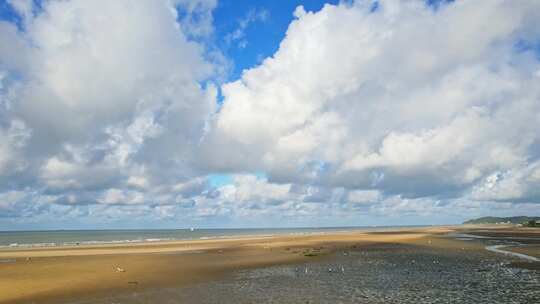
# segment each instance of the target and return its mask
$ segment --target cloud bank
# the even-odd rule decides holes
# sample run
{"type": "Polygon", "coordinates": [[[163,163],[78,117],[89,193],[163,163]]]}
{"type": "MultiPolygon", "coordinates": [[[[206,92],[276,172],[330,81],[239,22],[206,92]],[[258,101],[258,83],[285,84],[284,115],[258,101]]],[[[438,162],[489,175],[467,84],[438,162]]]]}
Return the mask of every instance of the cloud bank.
{"type": "Polygon", "coordinates": [[[474,214],[539,212],[540,198],[540,56],[540,5],[535,1],[459,1],[434,7],[419,1],[361,1],[324,6],[319,12],[307,12],[299,5],[278,51],[259,65],[243,72],[241,78],[223,84],[224,59],[211,43],[213,1],[70,1],[46,1],[37,6],[31,1],[9,1],[20,22],[0,21],[0,221],[2,228],[58,220],[121,225],[132,222],[181,226],[194,224],[243,226],[371,224],[380,222],[377,218],[401,218],[399,223],[457,221],[474,214]],[[213,173],[231,174],[232,182],[216,186],[211,183],[213,173]],[[224,97],[221,106],[217,101],[218,90],[224,97]]]}

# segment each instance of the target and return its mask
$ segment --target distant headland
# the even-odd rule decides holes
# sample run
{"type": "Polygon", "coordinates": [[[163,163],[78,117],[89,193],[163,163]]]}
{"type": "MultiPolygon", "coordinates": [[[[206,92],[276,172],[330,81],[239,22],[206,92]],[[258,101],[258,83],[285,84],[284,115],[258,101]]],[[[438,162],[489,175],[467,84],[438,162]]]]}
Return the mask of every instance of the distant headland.
{"type": "Polygon", "coordinates": [[[476,219],[472,219],[464,222],[463,224],[521,224],[525,226],[533,226],[540,227],[540,217],[536,216],[531,217],[529,216],[524,216],[502,217],[496,217],[488,216],[486,217],[481,217],[476,219]]]}

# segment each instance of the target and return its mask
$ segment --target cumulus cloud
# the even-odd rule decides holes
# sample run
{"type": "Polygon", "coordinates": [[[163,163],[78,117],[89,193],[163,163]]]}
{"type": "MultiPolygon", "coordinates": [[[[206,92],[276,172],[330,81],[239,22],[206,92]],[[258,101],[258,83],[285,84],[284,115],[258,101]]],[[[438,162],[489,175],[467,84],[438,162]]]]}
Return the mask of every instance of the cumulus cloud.
{"type": "Polygon", "coordinates": [[[176,12],[180,20],[183,32],[188,35],[198,38],[203,38],[212,34],[214,30],[212,13],[217,5],[217,0],[173,0],[172,2],[179,11],[176,12]]]}
{"type": "MultiPolygon", "coordinates": [[[[537,43],[540,36],[540,7],[536,1],[458,1],[432,7],[421,1],[383,0],[374,7],[370,1],[345,2],[310,13],[299,5],[277,53],[242,73],[242,77],[220,85],[228,61],[211,43],[214,31],[212,13],[217,6],[216,0],[110,1],[47,1],[36,7],[33,1],[9,1],[21,23],[0,21],[0,75],[0,218],[12,224],[19,218],[37,221],[52,217],[68,221],[82,218],[111,223],[123,219],[184,225],[207,223],[242,226],[374,224],[379,217],[423,216],[443,221],[458,221],[466,215],[501,214],[538,211],[540,180],[540,59],[537,43]],[[215,186],[208,180],[213,173],[231,174],[231,183],[215,186]],[[225,99],[218,108],[218,90],[225,99]],[[265,172],[264,179],[253,172],[265,172]]],[[[222,38],[242,45],[247,27],[267,18],[269,12],[252,10],[240,22],[237,30],[222,38]]]]}
{"type": "Polygon", "coordinates": [[[117,203],[124,199],[137,202],[144,201],[137,195],[127,195],[123,187],[147,188],[154,182],[176,183],[199,175],[191,164],[196,156],[194,151],[204,131],[206,121],[216,111],[215,95],[216,89],[208,80],[216,75],[218,69],[213,61],[207,58],[205,46],[189,39],[188,35],[194,35],[190,26],[202,27],[186,19],[189,15],[178,16],[180,10],[195,14],[209,14],[216,2],[154,1],[73,1],[44,1],[39,9],[33,8],[31,2],[12,1],[13,8],[25,19],[22,28],[7,22],[0,22],[0,39],[5,42],[0,49],[0,177],[12,177],[13,188],[33,187],[44,190],[43,194],[59,194],[62,202],[79,202],[83,201],[117,203]]]}
{"type": "Polygon", "coordinates": [[[25,169],[26,161],[18,157],[19,150],[23,148],[30,135],[30,130],[28,130],[23,122],[19,120],[15,120],[8,122],[6,128],[0,128],[0,176],[8,176],[12,174],[25,169]]]}
{"type": "Polygon", "coordinates": [[[536,202],[540,200],[540,162],[537,161],[524,167],[518,167],[502,172],[496,172],[490,175],[473,187],[471,195],[473,199],[484,201],[494,200],[497,201],[532,201],[536,202]]]}
{"type": "Polygon", "coordinates": [[[299,6],[278,51],[259,66],[244,71],[242,79],[223,85],[224,104],[214,123],[212,143],[235,147],[224,151],[226,161],[215,164],[225,169],[266,170],[273,181],[324,184],[334,187],[376,189],[388,195],[457,197],[492,173],[529,165],[538,160],[537,146],[540,105],[538,74],[540,67],[535,51],[519,49],[516,44],[538,39],[538,3],[531,1],[510,4],[504,1],[459,1],[433,9],[421,2],[381,1],[375,10],[366,0],[334,6],[326,5],[320,12],[307,12],[299,6]]]}

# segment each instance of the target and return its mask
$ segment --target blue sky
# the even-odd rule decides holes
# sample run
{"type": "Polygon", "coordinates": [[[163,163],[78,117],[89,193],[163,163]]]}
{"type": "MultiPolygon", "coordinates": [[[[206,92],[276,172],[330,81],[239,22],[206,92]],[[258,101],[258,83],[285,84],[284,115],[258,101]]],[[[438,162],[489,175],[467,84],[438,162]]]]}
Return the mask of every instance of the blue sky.
{"type": "MultiPolygon", "coordinates": [[[[298,0],[276,1],[248,0],[234,1],[227,0],[219,2],[213,13],[217,45],[228,57],[232,59],[233,65],[229,80],[238,79],[244,69],[248,69],[261,63],[262,59],[273,55],[278,49],[287,29],[293,18],[293,12],[300,4],[307,11],[317,12],[326,4],[336,5],[341,1],[337,0],[322,1],[318,0],[310,0],[304,1],[298,0]],[[229,44],[225,41],[227,36],[239,28],[241,22],[247,19],[249,15],[264,13],[268,16],[263,20],[258,19],[251,21],[245,30],[244,40],[248,42],[245,47],[239,47],[238,42],[229,44]]],[[[438,8],[442,3],[453,2],[446,0],[427,0],[426,5],[438,8]]],[[[370,1],[375,10],[378,6],[378,1],[370,1]]]]}
{"type": "Polygon", "coordinates": [[[11,5],[9,5],[6,1],[2,1],[1,3],[0,1],[0,19],[8,21],[18,23],[20,22],[20,19],[11,5]]]}
{"type": "Polygon", "coordinates": [[[248,69],[256,65],[260,64],[262,59],[273,55],[278,50],[280,41],[281,42],[290,23],[293,19],[293,13],[297,6],[302,5],[308,11],[319,11],[326,3],[334,4],[340,1],[321,1],[317,0],[301,1],[262,1],[258,0],[252,1],[242,0],[244,1],[220,1],[213,13],[216,32],[216,43],[227,56],[232,59],[233,64],[233,68],[230,75],[230,80],[238,79],[244,69],[248,69]],[[252,13],[257,14],[263,13],[268,15],[263,21],[259,18],[249,23],[244,32],[247,43],[245,47],[239,47],[238,40],[228,44],[226,40],[227,35],[232,33],[239,28],[241,22],[245,20],[252,13]]]}
{"type": "Polygon", "coordinates": [[[0,0],[0,229],[235,227],[379,225],[458,223],[474,216],[535,214],[540,212],[540,138],[538,132],[540,105],[540,4],[535,0],[515,2],[422,0],[416,1],[270,1],[188,0],[135,2],[98,0],[40,1],[0,0]]]}

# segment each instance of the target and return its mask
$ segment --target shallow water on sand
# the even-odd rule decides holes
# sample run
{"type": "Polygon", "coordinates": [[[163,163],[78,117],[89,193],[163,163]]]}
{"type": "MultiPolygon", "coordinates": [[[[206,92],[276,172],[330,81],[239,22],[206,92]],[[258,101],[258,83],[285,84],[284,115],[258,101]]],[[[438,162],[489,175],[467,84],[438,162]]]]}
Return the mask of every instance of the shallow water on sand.
{"type": "Polygon", "coordinates": [[[510,268],[508,263],[516,259],[492,253],[479,251],[464,252],[459,249],[451,250],[444,250],[412,245],[386,244],[338,252],[328,259],[315,259],[309,263],[240,271],[227,279],[189,287],[162,289],[139,292],[135,289],[131,293],[104,299],[81,302],[94,304],[115,303],[119,304],[130,303],[320,303],[540,303],[540,271],[510,268]]]}

